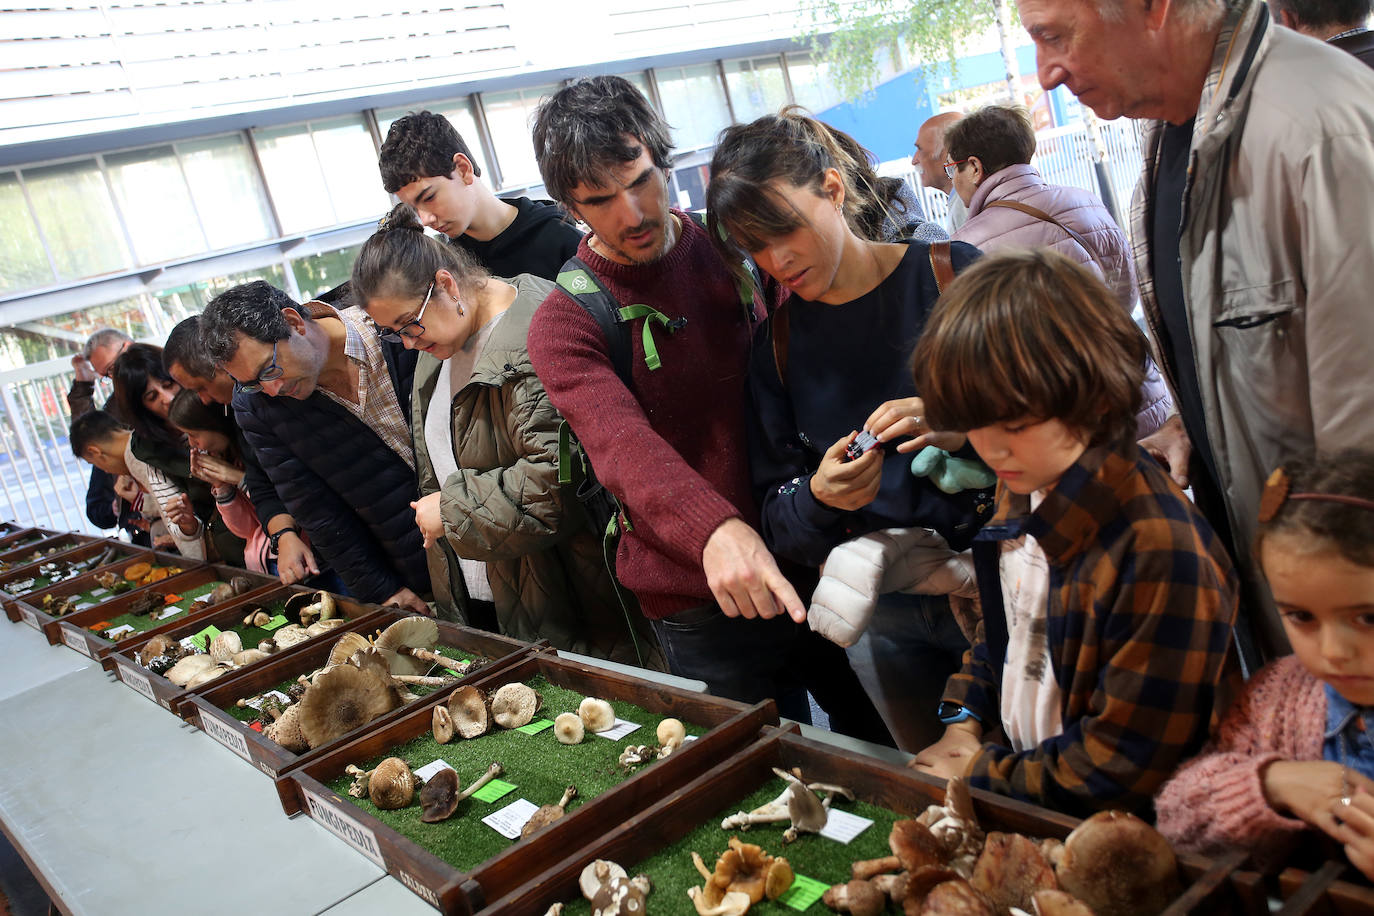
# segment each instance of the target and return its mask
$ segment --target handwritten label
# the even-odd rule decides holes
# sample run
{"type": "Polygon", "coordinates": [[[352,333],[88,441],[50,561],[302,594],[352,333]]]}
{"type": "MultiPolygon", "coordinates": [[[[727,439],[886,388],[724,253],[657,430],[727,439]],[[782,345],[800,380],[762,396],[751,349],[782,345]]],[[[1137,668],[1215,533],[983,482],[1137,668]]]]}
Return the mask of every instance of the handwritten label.
{"type": "Polygon", "coordinates": [[[828,813],[827,822],[820,832],[821,836],[846,844],[851,841],[874,823],[872,820],[844,811],[831,808],[828,813]]]}
{"type": "Polygon", "coordinates": [[[216,638],[221,635],[221,631],[214,625],[210,625],[189,637],[193,645],[202,652],[208,651],[209,644],[216,638]]]}
{"type": "Polygon", "coordinates": [[[618,740],[628,735],[641,727],[640,724],[630,722],[617,717],[611,728],[601,731],[595,733],[599,736],[613,740],[618,740]]]}
{"type": "Polygon", "coordinates": [[[262,625],[261,629],[268,631],[272,631],[281,627],[288,623],[288,619],[283,615],[278,615],[273,617],[270,621],[262,625]]]}
{"type": "Polygon", "coordinates": [[[414,771],[414,775],[425,781],[429,781],[440,772],[446,769],[454,769],[449,763],[441,759],[436,759],[430,763],[414,771]]]}
{"type": "Polygon", "coordinates": [[[35,611],[21,605],[20,610],[21,619],[27,624],[36,629],[40,629],[35,611]]]}
{"type": "Polygon", "coordinates": [[[115,640],[115,638],[124,634],[135,632],[134,626],[128,624],[124,624],[107,630],[103,634],[106,639],[115,640]]]}
{"type": "Polygon", "coordinates": [[[89,657],[91,653],[83,634],[66,627],[59,627],[63,643],[69,647],[89,657]]]}
{"type": "Polygon", "coordinates": [[[493,813],[482,818],[482,822],[509,839],[519,839],[521,830],[539,808],[531,802],[523,798],[515,801],[493,813]]]}
{"type": "Polygon", "coordinates": [[[313,819],[373,862],[379,867],[385,870],[386,864],[374,833],[343,814],[322,798],[313,792],[305,790],[308,811],[313,819]]]}
{"type": "Polygon", "coordinates": [[[213,716],[202,713],[200,717],[200,727],[208,735],[246,760],[252,762],[252,757],[248,748],[245,735],[235,727],[228,724],[213,716]]]}
{"type": "Polygon", "coordinates": [[[117,665],[119,677],[124,683],[150,700],[157,702],[157,698],[148,677],[120,661],[117,665]]]}
{"type": "Polygon", "coordinates": [[[553,721],[546,719],[539,719],[530,722],[523,726],[517,727],[516,731],[531,735],[537,734],[553,726],[553,721]]]}
{"type": "Polygon", "coordinates": [[[830,885],[812,878],[799,874],[795,874],[793,883],[785,893],[777,901],[797,911],[804,911],[816,903],[824,894],[829,889],[830,885]]]}
{"type": "Polygon", "coordinates": [[[516,789],[516,785],[494,778],[471,796],[487,803],[493,803],[516,789]]]}

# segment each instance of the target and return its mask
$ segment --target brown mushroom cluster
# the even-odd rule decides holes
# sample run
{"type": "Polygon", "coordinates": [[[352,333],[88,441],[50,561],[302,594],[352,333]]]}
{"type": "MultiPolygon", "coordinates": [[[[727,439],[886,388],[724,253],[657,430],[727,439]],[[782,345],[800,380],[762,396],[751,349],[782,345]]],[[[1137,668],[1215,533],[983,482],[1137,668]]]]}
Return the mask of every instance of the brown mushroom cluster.
{"type": "Polygon", "coordinates": [[[455,738],[472,739],[486,734],[494,724],[509,729],[521,727],[533,720],[542,703],[540,694],[522,683],[510,683],[486,695],[471,685],[461,686],[451,694],[446,704],[436,707],[432,716],[432,732],[437,743],[446,744],[455,738]]]}
{"type": "Polygon", "coordinates": [[[1102,812],[1082,822],[1062,843],[1054,839],[1035,840],[1019,834],[995,832],[982,834],[966,783],[960,779],[950,779],[944,806],[930,806],[919,818],[896,821],[889,836],[890,856],[853,863],[851,881],[831,887],[821,899],[832,911],[858,916],[877,916],[892,907],[908,916],[999,916],[1017,911],[1045,916],[1152,916],[1163,910],[1180,891],[1176,859],[1166,840],[1147,823],[1123,811],[1102,812]]]}
{"type": "Polygon", "coordinates": [[[692,852],[693,863],[704,880],[703,886],[690,888],[688,893],[699,916],[741,916],[753,905],[765,899],[775,900],[790,888],[795,878],[792,868],[785,858],[771,856],[758,845],[744,843],[736,837],[731,837],[726,851],[719,856],[713,870],[708,870],[699,853],[692,852]]]}

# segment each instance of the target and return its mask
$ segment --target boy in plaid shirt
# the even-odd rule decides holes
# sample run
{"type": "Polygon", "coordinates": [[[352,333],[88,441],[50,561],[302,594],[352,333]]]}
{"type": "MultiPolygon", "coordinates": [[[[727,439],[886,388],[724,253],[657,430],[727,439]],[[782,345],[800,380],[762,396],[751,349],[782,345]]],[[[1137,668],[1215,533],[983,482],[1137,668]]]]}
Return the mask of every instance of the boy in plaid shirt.
{"type": "Polygon", "coordinates": [[[966,775],[973,785],[1077,815],[1118,807],[1149,817],[1151,796],[1176,768],[1203,745],[1236,670],[1230,639],[1237,608],[1237,585],[1229,558],[1209,526],[1167,474],[1133,442],[1147,347],[1139,330],[1095,276],[1060,254],[1043,250],[987,256],[963,273],[941,298],[915,354],[916,383],[933,429],[967,431],[968,440],[999,478],[995,511],[973,546],[984,619],[961,671],[948,681],[939,713],[947,728],[943,739],[919,753],[912,765],[936,776],[966,775]]]}

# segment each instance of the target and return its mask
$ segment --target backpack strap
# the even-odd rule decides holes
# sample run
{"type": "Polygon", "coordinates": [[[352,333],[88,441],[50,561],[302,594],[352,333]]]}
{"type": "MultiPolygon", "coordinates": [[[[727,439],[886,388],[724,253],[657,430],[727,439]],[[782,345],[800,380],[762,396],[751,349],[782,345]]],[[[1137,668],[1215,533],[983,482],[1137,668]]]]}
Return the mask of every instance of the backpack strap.
{"type": "Polygon", "coordinates": [[[606,339],[613,367],[617,375],[628,388],[631,384],[631,365],[632,353],[628,330],[624,325],[618,302],[598,283],[590,266],[575,255],[566,261],[557,276],[556,284],[594,318],[606,339]]]}
{"type": "MultiPolygon", "coordinates": [[[[999,207],[1013,209],[1026,214],[1035,219],[1055,225],[1081,246],[1084,250],[1094,261],[1098,262],[1097,256],[1084,236],[1056,218],[1040,209],[1023,202],[1003,199],[986,203],[985,207],[999,207]]],[[[1099,267],[1103,269],[1104,277],[1106,273],[1105,267],[1099,263],[1099,267]]]]}
{"type": "MultiPolygon", "coordinates": [[[[748,256],[744,256],[741,263],[745,269],[744,274],[736,274],[736,285],[745,321],[752,327],[758,320],[758,297],[764,288],[762,276],[756,262],[748,256]]],[[[709,232],[705,211],[689,211],[689,214],[696,223],[709,232]]],[[[723,226],[720,226],[720,233],[723,240],[725,235],[723,226]]]]}
{"type": "Polygon", "coordinates": [[[951,254],[951,243],[945,240],[931,243],[929,247],[929,259],[936,282],[938,291],[942,294],[955,277],[951,254]]]}

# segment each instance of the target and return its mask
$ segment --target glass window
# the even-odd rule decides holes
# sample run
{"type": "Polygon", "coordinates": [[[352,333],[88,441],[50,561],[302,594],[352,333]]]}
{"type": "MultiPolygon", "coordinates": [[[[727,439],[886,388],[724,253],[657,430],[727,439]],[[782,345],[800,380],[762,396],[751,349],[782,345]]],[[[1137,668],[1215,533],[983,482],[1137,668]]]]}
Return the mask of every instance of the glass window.
{"type": "Polygon", "coordinates": [[[635,71],[628,73],[617,74],[634,85],[652,104],[653,98],[650,92],[648,79],[645,71],[635,71]]]}
{"type": "Polygon", "coordinates": [[[542,181],[532,145],[530,121],[541,98],[559,90],[557,85],[550,84],[522,89],[482,94],[482,101],[491,138],[501,170],[503,188],[538,184],[542,181]]]}
{"type": "Polygon", "coordinates": [[[715,63],[695,66],[656,69],[655,73],[666,120],[673,129],[674,146],[678,152],[713,145],[719,131],[730,124],[730,115],[723,87],[715,63]]]}
{"type": "Polygon", "coordinates": [[[189,141],[175,144],[211,251],[270,238],[275,234],[270,210],[258,171],[243,134],[225,136],[189,141]]]}
{"type": "Polygon", "coordinates": [[[332,289],[350,278],[353,265],[362,248],[360,244],[291,261],[291,268],[303,299],[310,299],[332,289]]]}
{"type": "Polygon", "coordinates": [[[805,107],[813,114],[817,114],[840,103],[843,99],[833,85],[828,73],[828,65],[822,62],[816,62],[808,52],[786,53],[786,60],[795,102],[805,107]]]}
{"type": "Polygon", "coordinates": [[[390,207],[390,200],[382,188],[377,163],[377,149],[361,115],[357,115],[310,123],[316,149],[339,223],[383,216],[390,207]]]}
{"type": "Polygon", "coordinates": [[[35,223],[24,197],[18,177],[14,172],[0,173],[0,291],[9,292],[50,284],[55,279],[35,223]]]}
{"type": "Polygon", "coordinates": [[[103,175],[94,159],[22,171],[36,219],[42,228],[58,273],[58,280],[68,280],[121,270],[132,266],[124,234],[103,175]]]}
{"type": "Polygon", "coordinates": [[[426,110],[442,115],[453,125],[470,150],[472,162],[480,168],[483,177],[487,177],[489,170],[485,154],[481,146],[480,135],[470,102],[466,98],[380,110],[376,112],[380,135],[385,138],[393,122],[408,112],[426,110]]]}
{"type": "Polygon", "coordinates": [[[780,58],[776,56],[771,57],[726,61],[723,66],[736,120],[742,123],[747,123],[767,114],[775,113],[788,103],[780,58]]]}
{"type": "Polygon", "coordinates": [[[137,261],[142,264],[157,263],[204,251],[206,246],[186,183],[172,147],[163,146],[104,156],[107,173],[133,244],[137,261]]]}
{"type": "Polygon", "coordinates": [[[256,130],[254,135],[266,180],[284,233],[298,232],[340,222],[331,205],[329,192],[307,124],[256,130]]]}

